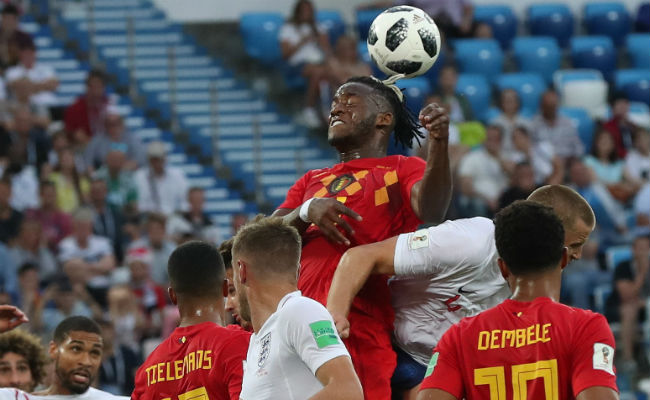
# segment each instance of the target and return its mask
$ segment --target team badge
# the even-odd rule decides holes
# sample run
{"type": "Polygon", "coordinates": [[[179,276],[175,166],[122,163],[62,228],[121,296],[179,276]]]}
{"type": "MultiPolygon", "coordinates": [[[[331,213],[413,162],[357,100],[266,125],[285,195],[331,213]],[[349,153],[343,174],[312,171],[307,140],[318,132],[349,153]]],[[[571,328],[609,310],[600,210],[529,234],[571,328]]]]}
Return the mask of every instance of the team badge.
{"type": "Polygon", "coordinates": [[[594,343],[593,368],[596,369],[602,370],[612,375],[615,375],[613,368],[614,351],[613,347],[606,344],[600,343],[594,343]]]}
{"type": "Polygon", "coordinates": [[[408,245],[411,250],[417,250],[415,249],[425,248],[429,246],[429,237],[427,229],[421,229],[409,235],[409,241],[408,245]]]}
{"type": "Polygon", "coordinates": [[[271,332],[270,332],[261,338],[261,349],[259,354],[258,363],[258,368],[262,368],[268,359],[268,358],[270,354],[271,336],[271,332]]]}
{"type": "Polygon", "coordinates": [[[340,176],[333,180],[328,187],[328,194],[335,195],[347,187],[356,180],[352,175],[347,174],[340,176]]]}

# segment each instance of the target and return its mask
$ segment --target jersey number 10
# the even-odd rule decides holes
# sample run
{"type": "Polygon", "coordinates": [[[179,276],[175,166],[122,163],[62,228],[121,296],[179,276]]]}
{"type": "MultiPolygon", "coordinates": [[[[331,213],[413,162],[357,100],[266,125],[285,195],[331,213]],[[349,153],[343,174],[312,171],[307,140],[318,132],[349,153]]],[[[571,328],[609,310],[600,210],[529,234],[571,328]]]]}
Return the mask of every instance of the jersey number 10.
{"type": "MultiPolygon", "coordinates": [[[[209,398],[206,390],[205,387],[201,387],[196,389],[186,392],[182,394],[178,395],[178,400],[209,400],[209,398]]],[[[165,398],[161,400],[173,400],[170,398],[165,398]]]]}
{"type": "MultiPolygon", "coordinates": [[[[532,363],[515,365],[511,366],[513,400],[528,400],[527,382],[539,378],[543,379],[545,396],[545,400],[559,400],[557,359],[534,362],[532,363]]],[[[490,395],[490,400],[506,400],[506,388],[505,369],[503,366],[474,369],[474,385],[489,385],[490,395]]]]}

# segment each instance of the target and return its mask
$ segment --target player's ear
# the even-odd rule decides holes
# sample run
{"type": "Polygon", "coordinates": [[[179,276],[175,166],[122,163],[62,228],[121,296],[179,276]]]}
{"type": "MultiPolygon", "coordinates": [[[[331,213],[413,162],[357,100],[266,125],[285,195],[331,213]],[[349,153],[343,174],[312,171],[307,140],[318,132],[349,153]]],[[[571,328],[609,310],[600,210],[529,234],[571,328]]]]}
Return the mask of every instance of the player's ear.
{"type": "Polygon", "coordinates": [[[173,305],[177,305],[178,301],[177,300],[177,296],[175,292],[172,287],[168,287],[168,294],[173,305]]]}
{"type": "Polygon", "coordinates": [[[222,286],[222,293],[224,298],[228,297],[228,280],[226,279],[224,279],[222,286]]]}
{"type": "Polygon", "coordinates": [[[51,359],[55,359],[56,358],[56,354],[58,350],[58,346],[53,340],[51,341],[50,342],[48,348],[48,353],[51,359]]]}
{"type": "Polygon", "coordinates": [[[507,281],[510,275],[510,273],[504,261],[500,256],[497,261],[498,261],[498,265],[502,275],[505,280],[507,281]]]}
{"type": "Polygon", "coordinates": [[[392,113],[390,112],[379,112],[376,117],[376,121],[375,124],[377,128],[382,130],[385,131],[392,131],[392,129],[388,129],[393,126],[394,117],[392,113]]]}
{"type": "Polygon", "coordinates": [[[568,249],[567,247],[563,247],[561,261],[560,266],[562,270],[568,265],[569,260],[568,249]]]}
{"type": "Polygon", "coordinates": [[[246,284],[247,280],[248,271],[248,267],[246,263],[238,260],[239,268],[238,272],[239,276],[239,280],[242,284],[246,284]]]}

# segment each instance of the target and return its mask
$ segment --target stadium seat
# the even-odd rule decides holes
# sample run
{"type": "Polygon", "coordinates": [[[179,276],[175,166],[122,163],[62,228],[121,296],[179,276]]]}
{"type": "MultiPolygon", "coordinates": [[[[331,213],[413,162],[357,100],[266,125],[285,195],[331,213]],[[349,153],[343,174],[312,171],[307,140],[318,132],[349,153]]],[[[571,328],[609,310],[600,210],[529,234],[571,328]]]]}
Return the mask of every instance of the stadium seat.
{"type": "Polygon", "coordinates": [[[632,259],[632,251],[630,246],[611,246],[606,251],[606,265],[608,269],[613,271],[621,262],[628,261],[632,259]]]}
{"type": "Polygon", "coordinates": [[[502,72],[503,64],[503,53],[497,41],[493,39],[461,39],[454,42],[456,60],[459,65],[460,73],[481,74],[490,80],[502,72]]]}
{"type": "Polygon", "coordinates": [[[549,3],[547,4],[535,4],[530,6],[527,11],[528,21],[528,25],[531,35],[538,36],[553,36],[561,47],[567,47],[570,38],[573,34],[574,28],[574,19],[571,11],[566,4],[558,3],[549,3]]]}
{"type": "Polygon", "coordinates": [[[447,51],[443,46],[440,50],[438,58],[432,67],[424,74],[422,76],[426,77],[430,82],[434,91],[437,89],[439,73],[443,66],[445,66],[448,58],[447,51]]]}
{"type": "Polygon", "coordinates": [[[553,75],[553,83],[555,88],[559,91],[565,83],[576,80],[602,80],[604,79],[600,71],[591,69],[564,69],[556,71],[553,75]]]}
{"type": "Polygon", "coordinates": [[[266,65],[272,65],[281,60],[281,53],[278,38],[279,31],[285,20],[281,14],[268,12],[252,12],[243,14],[240,19],[240,30],[244,43],[244,47],[247,55],[258,60],[266,65]]]}
{"type": "Polygon", "coordinates": [[[561,101],[562,105],[568,107],[581,107],[585,109],[592,118],[605,119],[608,109],[607,99],[608,89],[608,84],[603,80],[574,80],[565,83],[560,91],[561,101]]]}
{"type": "Polygon", "coordinates": [[[471,105],[473,113],[478,119],[483,120],[484,115],[486,115],[490,106],[491,93],[489,84],[485,76],[478,74],[459,74],[456,88],[456,92],[466,98],[471,105]]]}
{"type": "Polygon", "coordinates": [[[335,10],[319,10],[316,14],[316,19],[319,24],[326,30],[331,44],[335,45],[338,38],[344,34],[346,29],[345,23],[342,16],[340,12],[335,10]]]}
{"type": "Polygon", "coordinates": [[[646,104],[650,104],[650,71],[646,69],[629,69],[625,70],[617,70],[614,75],[615,89],[623,92],[629,100],[634,101],[642,102],[646,104]]]}
{"type": "Polygon", "coordinates": [[[375,77],[382,79],[386,79],[386,74],[383,73],[372,60],[368,50],[366,41],[359,41],[358,44],[357,49],[360,59],[366,63],[371,66],[372,72],[375,77]]]}
{"type": "Polygon", "coordinates": [[[640,3],[637,13],[635,25],[636,32],[650,32],[650,2],[646,2],[641,4],[640,3]]]}
{"type": "Polygon", "coordinates": [[[427,96],[431,93],[431,86],[427,78],[421,77],[416,77],[409,79],[404,79],[397,81],[397,85],[403,92],[405,96],[406,105],[412,113],[417,116],[419,113],[427,96]]]}
{"type": "Polygon", "coordinates": [[[549,84],[552,80],[553,72],[559,69],[561,57],[561,53],[559,47],[555,38],[548,36],[542,36],[538,37],[518,37],[514,39],[513,44],[514,57],[520,72],[526,72],[539,73],[549,84]]]}
{"type": "Polygon", "coordinates": [[[616,67],[616,50],[613,42],[611,38],[603,35],[597,36],[579,36],[571,38],[570,44],[572,64],[574,68],[582,69],[582,68],[599,70],[607,80],[611,79],[612,74],[616,67]]]}
{"type": "Polygon", "coordinates": [[[356,24],[358,35],[360,40],[366,41],[367,39],[369,29],[371,25],[374,20],[384,9],[370,9],[366,10],[358,10],[356,13],[356,24]]]}
{"type": "Polygon", "coordinates": [[[532,115],[537,111],[539,102],[541,95],[547,87],[546,83],[540,75],[533,73],[510,73],[499,75],[496,79],[496,86],[500,92],[505,89],[514,89],[518,93],[521,104],[521,112],[525,115],[532,115]]]}
{"type": "Polygon", "coordinates": [[[493,4],[495,5],[476,5],[474,9],[474,18],[476,22],[481,22],[486,23],[491,26],[493,32],[494,38],[498,40],[503,50],[504,49],[508,49],[512,40],[516,35],[517,31],[517,19],[510,6],[493,4]]]}
{"type": "Polygon", "coordinates": [[[625,42],[628,56],[631,62],[631,66],[634,68],[641,68],[650,69],[650,33],[646,33],[644,34],[629,34],[626,38],[625,42]]]}
{"type": "Polygon", "coordinates": [[[576,128],[581,140],[585,147],[585,152],[588,153],[591,149],[595,127],[594,122],[585,109],[576,107],[562,107],[558,110],[560,114],[570,119],[576,128]]]}
{"type": "Polygon", "coordinates": [[[585,5],[584,12],[584,19],[587,32],[591,35],[607,35],[612,39],[617,46],[623,44],[624,40],[630,29],[630,16],[623,3],[617,2],[589,2],[585,5]]]}

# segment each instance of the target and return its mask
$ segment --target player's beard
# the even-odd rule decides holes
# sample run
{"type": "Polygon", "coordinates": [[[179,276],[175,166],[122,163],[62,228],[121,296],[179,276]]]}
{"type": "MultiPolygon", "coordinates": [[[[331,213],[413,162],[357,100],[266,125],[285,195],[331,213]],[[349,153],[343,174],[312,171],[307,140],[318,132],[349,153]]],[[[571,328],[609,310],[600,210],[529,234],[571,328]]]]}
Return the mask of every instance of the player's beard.
{"type": "Polygon", "coordinates": [[[251,322],[251,314],[250,305],[248,301],[247,297],[243,290],[238,290],[237,294],[239,302],[239,317],[243,320],[251,322]]]}
{"type": "Polygon", "coordinates": [[[90,369],[80,368],[70,370],[66,370],[60,367],[57,359],[55,367],[55,372],[60,382],[60,385],[75,394],[82,394],[86,392],[95,378],[91,372],[90,369]],[[83,383],[75,382],[73,378],[74,374],[81,371],[88,375],[88,383],[83,383]]]}
{"type": "MultiPolygon", "coordinates": [[[[328,135],[328,143],[340,152],[344,152],[350,149],[361,147],[366,140],[372,135],[375,129],[376,114],[372,114],[362,120],[358,121],[354,126],[345,127],[349,129],[344,135],[339,134],[335,136],[331,135],[328,135]]],[[[349,123],[352,124],[354,120],[349,123]]]]}

